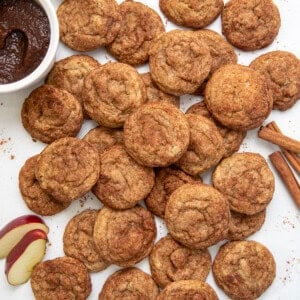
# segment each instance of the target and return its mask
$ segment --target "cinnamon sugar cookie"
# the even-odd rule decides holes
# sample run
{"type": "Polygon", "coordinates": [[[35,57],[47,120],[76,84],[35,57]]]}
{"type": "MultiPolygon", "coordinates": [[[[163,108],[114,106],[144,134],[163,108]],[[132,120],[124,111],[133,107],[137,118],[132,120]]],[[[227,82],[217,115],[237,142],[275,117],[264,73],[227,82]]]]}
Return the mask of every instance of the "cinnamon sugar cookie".
{"type": "Polygon", "coordinates": [[[124,130],[124,142],[126,150],[136,161],[143,165],[151,167],[167,166],[178,160],[185,152],[189,144],[190,132],[188,122],[184,114],[177,108],[173,105],[165,102],[154,102],[145,104],[129,116],[125,123],[124,130]]]}
{"type": "Polygon", "coordinates": [[[142,64],[148,61],[150,44],[155,38],[165,31],[163,23],[159,15],[151,8],[139,2],[128,0],[120,4],[120,12],[122,16],[121,28],[117,36],[107,48],[107,49],[118,61],[129,64],[134,65],[142,64]]]}
{"type": "Polygon", "coordinates": [[[128,116],[146,101],[146,91],[145,86],[138,72],[131,66],[121,63],[108,63],[90,72],[88,76],[86,77],[83,90],[84,103],[84,107],[88,115],[99,124],[106,127],[115,128],[122,127],[128,116]]]}
{"type": "Polygon", "coordinates": [[[155,300],[159,294],[159,290],[151,276],[136,268],[126,268],[118,271],[109,276],[104,285],[99,295],[99,300],[111,300],[132,299],[155,300]]]}
{"type": "Polygon", "coordinates": [[[153,169],[141,165],[129,156],[122,145],[115,145],[103,153],[100,157],[100,173],[99,178],[92,190],[95,195],[107,206],[114,209],[126,209],[134,207],[137,203],[145,198],[150,192],[154,184],[154,173],[153,169]]]}
{"type": "Polygon", "coordinates": [[[262,295],[265,291],[272,283],[275,277],[276,269],[276,265],[272,254],[266,247],[259,243],[254,241],[239,241],[237,242],[231,242],[226,244],[221,247],[213,263],[213,274],[216,282],[231,299],[255,299],[262,295]]]}
{"type": "Polygon", "coordinates": [[[154,219],[150,212],[140,206],[135,206],[133,208],[121,211],[113,210],[107,207],[103,207],[99,213],[96,220],[94,230],[94,241],[101,256],[106,261],[124,267],[132,266],[148,256],[153,247],[156,234],[156,228],[154,219]]]}
{"type": "Polygon", "coordinates": [[[150,57],[149,61],[151,76],[159,88],[165,92],[170,94],[179,96],[185,94],[192,94],[197,90],[207,77],[211,69],[212,60],[208,46],[199,39],[194,31],[174,30],[161,35],[152,43],[150,51],[150,57]]]}
{"type": "Polygon", "coordinates": [[[74,0],[65,0],[60,5],[57,11],[57,14],[60,27],[60,38],[65,44],[74,50],[81,51],[89,51],[110,43],[116,38],[121,26],[121,16],[117,2],[114,0],[86,0],[82,1],[74,0]]]}
{"type": "Polygon", "coordinates": [[[279,11],[277,7],[272,0],[231,0],[226,3],[222,13],[222,31],[228,41],[236,47],[246,51],[260,49],[270,45],[278,34],[281,23],[279,11]]]}
{"type": "Polygon", "coordinates": [[[29,133],[32,137],[46,143],[50,143],[61,138],[71,136],[76,136],[80,129],[83,121],[83,117],[82,108],[78,100],[73,95],[66,91],[50,85],[42,85],[42,86],[32,91],[30,95],[25,100],[23,104],[21,114],[23,126],[29,133]]]}
{"type": "Polygon", "coordinates": [[[64,252],[67,256],[75,258],[79,260],[86,266],[89,271],[93,272],[97,272],[105,269],[109,264],[103,261],[103,260],[99,254],[93,240],[93,234],[94,226],[98,212],[97,210],[85,210],[79,214],[74,216],[68,223],[65,229],[63,237],[63,246],[64,252]]]}
{"type": "Polygon", "coordinates": [[[203,250],[193,250],[179,244],[170,236],[166,236],[158,241],[158,242],[151,251],[149,259],[152,276],[156,283],[162,288],[174,281],[185,280],[198,280],[205,281],[211,268],[211,257],[207,249],[203,250]]]}
{"type": "Polygon", "coordinates": [[[274,191],[274,176],[266,161],[260,154],[254,153],[236,153],[222,161],[216,168],[213,174],[212,179],[214,187],[220,191],[228,199],[231,210],[248,215],[252,215],[264,210],[272,199],[274,191]]]}

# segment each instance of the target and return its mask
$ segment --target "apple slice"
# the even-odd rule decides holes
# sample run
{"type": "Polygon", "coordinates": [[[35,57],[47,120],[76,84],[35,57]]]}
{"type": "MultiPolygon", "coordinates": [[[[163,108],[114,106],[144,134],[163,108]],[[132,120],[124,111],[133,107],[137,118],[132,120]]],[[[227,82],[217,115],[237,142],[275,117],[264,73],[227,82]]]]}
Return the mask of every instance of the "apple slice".
{"type": "Polygon", "coordinates": [[[30,277],[34,267],[40,262],[41,262],[45,254],[46,248],[47,239],[47,235],[44,231],[39,229],[35,229],[25,234],[25,235],[12,250],[8,255],[6,259],[5,273],[7,277],[8,282],[12,285],[18,285],[27,282],[30,277]]]}
{"type": "Polygon", "coordinates": [[[6,257],[17,243],[23,238],[26,233],[35,229],[41,229],[47,234],[49,230],[41,218],[35,215],[25,215],[17,218],[8,223],[0,232],[0,258],[6,257]]]}

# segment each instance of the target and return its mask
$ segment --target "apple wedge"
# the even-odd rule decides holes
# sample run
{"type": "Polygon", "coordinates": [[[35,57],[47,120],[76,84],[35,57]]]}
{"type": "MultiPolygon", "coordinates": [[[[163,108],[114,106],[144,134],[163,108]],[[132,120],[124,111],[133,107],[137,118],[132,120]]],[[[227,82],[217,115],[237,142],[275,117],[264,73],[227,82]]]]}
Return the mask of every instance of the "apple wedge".
{"type": "Polygon", "coordinates": [[[42,219],[35,215],[25,215],[17,218],[8,223],[0,232],[0,258],[6,257],[18,242],[24,237],[26,233],[35,229],[41,229],[47,234],[49,230],[42,219]]]}
{"type": "Polygon", "coordinates": [[[6,259],[5,273],[7,277],[9,284],[14,285],[18,285],[27,282],[30,277],[34,267],[40,262],[41,262],[45,254],[46,248],[47,239],[47,235],[44,231],[39,229],[35,229],[25,234],[25,235],[17,244],[8,255],[6,259]]]}

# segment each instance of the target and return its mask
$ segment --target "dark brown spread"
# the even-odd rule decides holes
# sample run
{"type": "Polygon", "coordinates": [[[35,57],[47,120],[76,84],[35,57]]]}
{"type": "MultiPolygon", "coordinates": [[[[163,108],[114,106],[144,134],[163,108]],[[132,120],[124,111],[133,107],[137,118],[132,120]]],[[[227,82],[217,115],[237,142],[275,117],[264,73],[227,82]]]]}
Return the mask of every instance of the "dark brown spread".
{"type": "Polygon", "coordinates": [[[0,84],[4,84],[14,82],[23,78],[37,68],[45,56],[49,46],[50,38],[50,27],[48,18],[42,7],[33,0],[0,0],[0,84]]]}

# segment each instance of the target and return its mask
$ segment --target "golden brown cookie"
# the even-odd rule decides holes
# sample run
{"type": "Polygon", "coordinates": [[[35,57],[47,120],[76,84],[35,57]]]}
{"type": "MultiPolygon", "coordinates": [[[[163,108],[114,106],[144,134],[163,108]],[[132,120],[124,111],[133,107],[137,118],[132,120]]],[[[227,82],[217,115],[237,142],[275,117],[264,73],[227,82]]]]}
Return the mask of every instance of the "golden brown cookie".
{"type": "Polygon", "coordinates": [[[223,0],[204,0],[200,1],[186,0],[160,0],[159,3],[160,8],[167,18],[178,25],[195,28],[202,28],[207,26],[213,22],[218,16],[221,12],[224,5],[223,0]]]}
{"type": "Polygon", "coordinates": [[[195,32],[180,30],[174,30],[161,35],[152,43],[150,51],[150,58],[149,60],[151,76],[159,88],[165,92],[170,94],[179,96],[185,94],[192,94],[198,89],[210,73],[212,62],[212,60],[208,46],[200,40],[195,32]]]}
{"type": "Polygon", "coordinates": [[[146,93],[147,97],[146,98],[146,102],[156,102],[166,101],[172,104],[179,108],[180,106],[180,98],[176,96],[168,94],[160,90],[152,79],[150,73],[145,73],[140,75],[145,85],[146,89],[146,93]]]}
{"type": "Polygon", "coordinates": [[[141,299],[144,300],[156,300],[159,293],[159,290],[151,276],[136,268],[126,268],[118,271],[109,276],[104,285],[99,295],[98,299],[101,300],[141,299]]]}
{"type": "Polygon", "coordinates": [[[112,43],[107,46],[107,50],[119,61],[127,64],[136,65],[142,64],[147,62],[149,57],[149,50],[151,42],[158,36],[165,31],[163,23],[159,15],[151,8],[139,2],[128,0],[120,4],[120,12],[122,16],[121,28],[118,34],[112,43]]]}
{"type": "Polygon", "coordinates": [[[186,174],[182,171],[172,166],[169,167],[160,169],[157,173],[155,177],[155,183],[150,193],[145,200],[145,203],[148,209],[154,214],[162,218],[164,218],[166,204],[171,194],[178,188],[184,184],[188,183],[201,182],[201,177],[192,177],[186,174]]]}
{"type": "Polygon", "coordinates": [[[40,215],[44,216],[48,216],[53,215],[60,212],[68,207],[68,203],[61,203],[56,201],[52,196],[48,194],[41,188],[39,183],[36,178],[35,173],[35,168],[38,158],[38,154],[26,160],[26,161],[19,173],[19,188],[23,199],[28,208],[34,212],[40,215]]]}
{"type": "Polygon", "coordinates": [[[213,274],[216,282],[230,298],[235,300],[246,299],[256,299],[271,285],[275,277],[276,269],[276,265],[272,254],[266,247],[259,243],[254,241],[238,241],[227,243],[221,247],[213,263],[213,274]]]}
{"type": "Polygon", "coordinates": [[[132,266],[148,256],[153,247],[156,234],[156,227],[154,219],[150,212],[140,206],[135,206],[133,208],[121,211],[113,210],[107,207],[102,208],[97,217],[94,229],[94,241],[99,251],[99,254],[108,262],[124,267],[132,266]]]}
{"type": "Polygon", "coordinates": [[[99,178],[92,190],[95,195],[107,206],[113,209],[128,209],[134,207],[137,203],[145,198],[150,192],[154,184],[154,172],[152,168],[146,167],[139,164],[132,158],[126,152],[123,145],[115,145],[103,153],[100,157],[100,173],[99,178]]]}
{"type": "Polygon", "coordinates": [[[74,50],[81,51],[89,51],[110,43],[114,40],[120,30],[121,22],[121,16],[117,2],[114,0],[65,0],[60,5],[57,12],[60,28],[60,38],[65,44],[74,50]]]}
{"type": "Polygon", "coordinates": [[[166,225],[172,237],[179,242],[192,249],[204,249],[215,244],[220,241],[226,238],[228,230],[230,214],[227,199],[213,187],[206,185],[193,183],[195,184],[185,184],[174,191],[171,195],[166,205],[165,216],[166,225]]]}
{"type": "Polygon", "coordinates": [[[247,132],[246,131],[234,130],[227,128],[212,118],[212,116],[208,110],[204,101],[193,104],[186,112],[186,114],[194,114],[202,116],[208,118],[215,123],[223,139],[223,145],[225,152],[223,156],[223,157],[227,157],[231,155],[239,150],[240,146],[243,141],[245,137],[247,132]]]}
{"type": "Polygon", "coordinates": [[[131,66],[121,63],[108,63],[90,72],[86,78],[84,84],[83,92],[84,102],[84,107],[88,115],[99,124],[106,127],[115,128],[122,127],[128,116],[146,101],[146,91],[145,86],[138,72],[131,66]]]}
{"type": "Polygon", "coordinates": [[[270,45],[278,34],[281,23],[279,11],[277,7],[272,0],[231,0],[226,3],[222,13],[222,31],[228,41],[236,47],[247,51],[260,49],[270,45]]]}
{"type": "Polygon", "coordinates": [[[260,154],[254,153],[237,153],[221,161],[214,171],[212,178],[214,187],[224,194],[229,202],[231,210],[248,215],[252,215],[264,210],[271,200],[273,196],[275,183],[273,174],[264,158],[260,154]]]}
{"type": "Polygon", "coordinates": [[[157,300],[189,300],[193,299],[198,300],[218,300],[216,292],[212,289],[208,283],[205,283],[199,280],[180,280],[182,281],[177,281],[169,284],[160,294],[157,298],[157,300]]]}
{"type": "Polygon", "coordinates": [[[224,154],[223,138],[220,134],[219,130],[213,122],[207,118],[200,115],[192,114],[187,114],[186,116],[189,123],[190,129],[190,142],[187,151],[176,163],[176,165],[189,175],[195,176],[206,171],[210,168],[215,165],[220,161],[224,154]]]}
{"type": "Polygon", "coordinates": [[[102,257],[100,256],[96,247],[93,240],[93,234],[94,226],[98,212],[97,210],[85,210],[79,214],[74,216],[68,223],[65,229],[63,237],[63,246],[64,252],[67,256],[75,258],[79,260],[86,266],[89,271],[93,272],[97,272],[105,269],[109,264],[103,261],[102,257]]]}
{"type": "Polygon", "coordinates": [[[205,91],[205,102],[208,109],[211,113],[213,117],[223,125],[232,129],[245,131],[260,126],[270,113],[273,105],[273,99],[269,88],[263,75],[246,66],[229,64],[219,68],[212,76],[208,82],[205,91]]]}
{"type": "Polygon", "coordinates": [[[173,105],[165,102],[152,102],[144,105],[129,116],[124,125],[124,142],[126,150],[136,161],[143,165],[151,167],[167,166],[178,160],[186,151],[189,143],[190,133],[188,121],[183,113],[173,105]]]}
{"type": "Polygon", "coordinates": [[[272,51],[256,58],[249,66],[255,70],[261,72],[266,76],[273,98],[274,102],[273,109],[286,110],[294,105],[296,101],[300,98],[300,62],[297,57],[293,54],[285,51],[272,51]]]}
{"type": "Polygon", "coordinates": [[[149,261],[152,276],[156,283],[162,288],[172,282],[182,280],[198,280],[205,281],[211,268],[211,257],[207,249],[203,250],[193,250],[179,244],[170,236],[166,236],[158,241],[155,245],[150,254],[149,261]]]}
{"type": "Polygon", "coordinates": [[[63,89],[57,88],[51,85],[42,85],[42,86],[32,91],[30,95],[25,100],[23,104],[21,114],[23,126],[29,133],[32,137],[46,143],[50,143],[61,138],[71,136],[76,136],[80,129],[83,121],[83,117],[82,108],[78,100],[71,94],[63,89]]]}
{"type": "Polygon", "coordinates": [[[76,138],[69,138],[60,139],[47,146],[40,154],[36,165],[35,172],[36,177],[40,184],[41,188],[51,195],[57,200],[64,203],[68,203],[82,196],[89,191],[98,179],[100,166],[99,165],[99,155],[97,150],[87,142],[76,138]]]}
{"type": "Polygon", "coordinates": [[[248,215],[242,214],[232,211],[229,213],[231,214],[228,233],[227,239],[232,240],[242,240],[248,237],[256,232],[261,229],[265,221],[266,213],[266,209],[264,209],[264,210],[256,214],[252,215],[248,215]]]}
{"type": "Polygon", "coordinates": [[[42,262],[35,267],[31,276],[31,286],[36,300],[72,299],[85,300],[91,292],[91,280],[87,269],[83,263],[76,259],[69,257],[60,257],[55,259],[42,262]]]}

